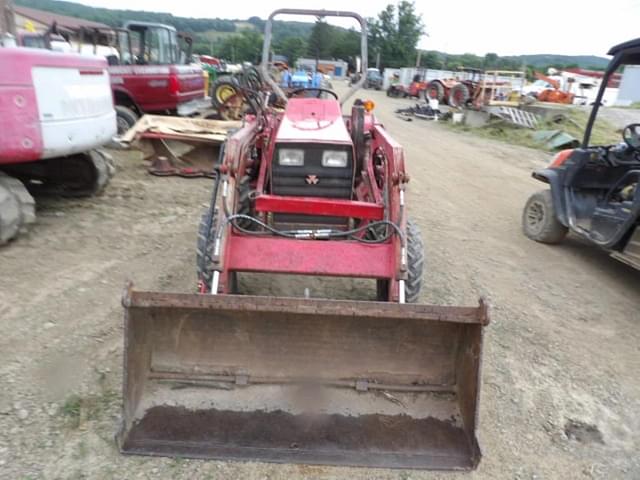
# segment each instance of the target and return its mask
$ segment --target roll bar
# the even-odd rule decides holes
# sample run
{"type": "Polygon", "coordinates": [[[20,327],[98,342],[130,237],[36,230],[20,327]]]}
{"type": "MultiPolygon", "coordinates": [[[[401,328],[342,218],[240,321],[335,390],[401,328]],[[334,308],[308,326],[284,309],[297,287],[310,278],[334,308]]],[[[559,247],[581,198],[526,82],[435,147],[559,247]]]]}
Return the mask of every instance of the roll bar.
{"type": "Polygon", "coordinates": [[[367,69],[367,25],[366,20],[357,13],[345,11],[322,10],[302,9],[278,9],[271,13],[266,22],[265,26],[262,57],[262,61],[260,66],[260,70],[265,80],[272,88],[276,95],[286,102],[287,97],[277,83],[271,78],[268,68],[272,34],[272,26],[274,17],[285,14],[296,15],[314,16],[319,18],[330,17],[350,17],[355,19],[360,23],[361,29],[361,74],[360,78],[356,84],[352,86],[345,96],[340,101],[341,105],[357,91],[365,83],[365,73],[367,69]]]}

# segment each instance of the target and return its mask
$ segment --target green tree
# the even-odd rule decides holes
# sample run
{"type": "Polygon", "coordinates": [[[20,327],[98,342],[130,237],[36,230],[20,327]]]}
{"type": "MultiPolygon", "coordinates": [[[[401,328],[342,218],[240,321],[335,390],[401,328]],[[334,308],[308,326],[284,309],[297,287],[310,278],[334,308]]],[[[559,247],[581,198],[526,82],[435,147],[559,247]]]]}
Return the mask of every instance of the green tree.
{"type": "Polygon", "coordinates": [[[420,66],[425,67],[429,69],[442,69],[444,64],[442,56],[438,52],[432,51],[422,51],[420,66]]]}
{"type": "Polygon", "coordinates": [[[374,61],[375,57],[380,53],[382,67],[397,67],[414,65],[417,52],[416,48],[420,38],[425,33],[424,25],[420,16],[416,14],[414,3],[408,0],[402,0],[398,3],[397,10],[394,5],[390,4],[379,14],[378,18],[370,21],[370,30],[369,43],[371,47],[369,53],[370,61],[374,61]]]}
{"type": "Polygon", "coordinates": [[[483,67],[486,68],[496,68],[498,65],[499,56],[495,53],[486,53],[484,57],[483,67]]]}
{"type": "Polygon", "coordinates": [[[317,60],[328,57],[332,51],[333,41],[332,33],[333,28],[322,19],[319,18],[314,25],[308,41],[308,54],[317,60]]]}
{"type": "Polygon", "coordinates": [[[273,51],[278,54],[286,56],[289,65],[295,65],[296,60],[300,57],[304,55],[308,48],[306,40],[304,38],[291,36],[293,37],[285,37],[274,44],[273,51]]]}
{"type": "Polygon", "coordinates": [[[241,30],[241,33],[228,36],[218,46],[216,53],[217,56],[235,63],[246,61],[256,64],[260,62],[262,47],[262,35],[256,31],[251,29],[241,30]]]}

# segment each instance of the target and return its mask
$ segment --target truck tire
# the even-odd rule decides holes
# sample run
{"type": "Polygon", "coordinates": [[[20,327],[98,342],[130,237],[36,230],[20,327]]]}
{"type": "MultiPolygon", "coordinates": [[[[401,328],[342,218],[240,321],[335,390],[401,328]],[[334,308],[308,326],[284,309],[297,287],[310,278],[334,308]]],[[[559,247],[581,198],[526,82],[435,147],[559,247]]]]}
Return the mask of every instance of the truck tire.
{"type": "Polygon", "coordinates": [[[117,135],[120,136],[124,135],[129,129],[133,127],[139,118],[136,112],[130,108],[125,106],[117,105],[115,107],[116,112],[117,128],[117,135]]]}
{"type": "Polygon", "coordinates": [[[538,242],[550,244],[556,244],[562,242],[568,233],[568,228],[558,220],[553,203],[551,191],[549,189],[539,191],[530,196],[525,205],[522,216],[522,227],[524,235],[533,240],[538,242]]]}
{"type": "Polygon", "coordinates": [[[21,223],[20,206],[19,202],[15,195],[7,188],[1,185],[0,186],[0,245],[5,244],[15,237],[19,232],[21,223]]]}
{"type": "Polygon", "coordinates": [[[437,100],[441,103],[443,101],[445,92],[443,86],[440,82],[434,81],[435,82],[430,82],[424,92],[424,97],[427,102],[432,99],[437,100]]]}
{"type": "Polygon", "coordinates": [[[448,101],[448,105],[452,107],[464,107],[470,98],[470,92],[468,87],[464,84],[460,83],[460,84],[455,85],[450,89],[448,101]]]}
{"type": "MultiPolygon", "coordinates": [[[[405,282],[405,303],[414,303],[418,301],[422,285],[425,254],[424,253],[424,245],[420,231],[418,227],[410,218],[407,223],[406,235],[407,237],[407,278],[405,282]]],[[[377,299],[380,301],[388,301],[388,280],[377,280],[377,299]]]]}

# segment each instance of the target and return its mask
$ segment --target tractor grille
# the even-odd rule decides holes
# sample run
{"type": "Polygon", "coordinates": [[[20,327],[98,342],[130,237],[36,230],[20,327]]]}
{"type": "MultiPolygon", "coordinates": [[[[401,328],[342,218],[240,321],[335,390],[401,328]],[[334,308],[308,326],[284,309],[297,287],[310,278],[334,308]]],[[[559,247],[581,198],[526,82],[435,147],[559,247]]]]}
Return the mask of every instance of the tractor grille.
{"type": "Polygon", "coordinates": [[[290,196],[305,196],[344,199],[350,199],[352,195],[353,178],[354,174],[352,151],[350,147],[329,145],[313,146],[302,144],[288,144],[281,148],[302,149],[305,153],[304,166],[283,166],[278,164],[279,148],[275,150],[271,180],[272,190],[275,195],[290,196]],[[343,168],[329,167],[322,167],[322,153],[326,150],[348,150],[347,166],[343,168]]]}
{"type": "MultiPolygon", "coordinates": [[[[288,144],[281,148],[302,149],[305,153],[303,166],[283,166],[278,164],[279,147],[275,151],[271,177],[272,192],[276,195],[286,196],[315,197],[346,199],[352,199],[354,170],[352,150],[350,146],[328,145],[288,144]],[[322,155],[325,150],[346,150],[348,154],[347,166],[342,168],[322,166],[322,155]],[[313,183],[313,178],[318,183],[313,183]]],[[[294,228],[298,225],[335,226],[341,225],[346,228],[348,218],[286,214],[276,214],[274,218],[276,225],[282,228],[294,228]]]]}

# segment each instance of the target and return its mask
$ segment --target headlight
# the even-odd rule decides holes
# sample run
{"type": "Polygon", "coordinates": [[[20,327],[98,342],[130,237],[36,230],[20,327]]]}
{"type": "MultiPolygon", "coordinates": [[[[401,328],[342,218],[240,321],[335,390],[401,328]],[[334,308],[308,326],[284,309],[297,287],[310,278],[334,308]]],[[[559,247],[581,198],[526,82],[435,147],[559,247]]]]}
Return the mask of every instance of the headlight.
{"type": "Polygon", "coordinates": [[[322,161],[322,167],[328,167],[343,168],[347,166],[348,156],[348,152],[343,150],[344,151],[337,151],[329,150],[323,152],[322,161]]]}
{"type": "Polygon", "coordinates": [[[278,155],[278,161],[279,165],[284,166],[304,166],[304,151],[300,149],[280,149],[278,155]]]}

